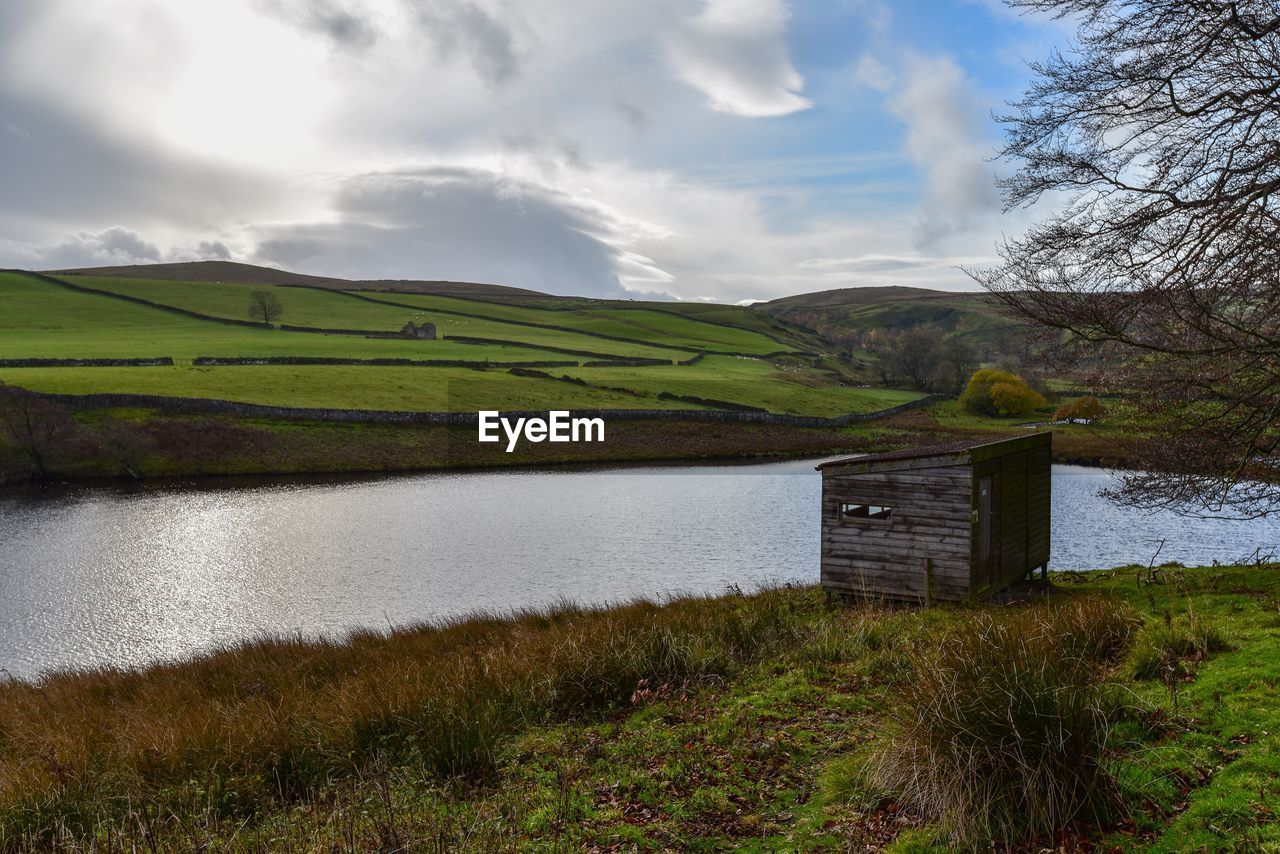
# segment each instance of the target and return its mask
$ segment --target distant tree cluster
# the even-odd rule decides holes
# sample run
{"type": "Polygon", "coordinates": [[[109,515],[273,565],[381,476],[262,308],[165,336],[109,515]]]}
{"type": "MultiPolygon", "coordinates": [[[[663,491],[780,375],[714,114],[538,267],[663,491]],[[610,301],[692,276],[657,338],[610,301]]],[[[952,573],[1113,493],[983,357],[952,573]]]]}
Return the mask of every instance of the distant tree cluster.
{"type": "Polygon", "coordinates": [[[1263,514],[1280,508],[1280,4],[1272,0],[1009,0],[1017,8],[1050,12],[1079,26],[1074,49],[1034,66],[1035,80],[1009,116],[1006,155],[1019,169],[1003,183],[1007,208],[1017,208],[1054,193],[1057,212],[1001,247],[1002,264],[974,275],[1016,315],[1045,329],[1059,368],[1101,355],[1124,367],[1097,378],[1097,383],[1143,401],[1142,431],[1153,438],[1129,446],[1135,468],[1116,497],[1137,506],[1263,514]]]}
{"type": "Polygon", "coordinates": [[[921,390],[955,394],[961,391],[969,374],[979,364],[975,349],[959,336],[945,336],[936,326],[920,325],[895,333],[882,333],[868,337],[869,348],[879,357],[878,368],[881,380],[886,385],[906,385],[921,390]]]}

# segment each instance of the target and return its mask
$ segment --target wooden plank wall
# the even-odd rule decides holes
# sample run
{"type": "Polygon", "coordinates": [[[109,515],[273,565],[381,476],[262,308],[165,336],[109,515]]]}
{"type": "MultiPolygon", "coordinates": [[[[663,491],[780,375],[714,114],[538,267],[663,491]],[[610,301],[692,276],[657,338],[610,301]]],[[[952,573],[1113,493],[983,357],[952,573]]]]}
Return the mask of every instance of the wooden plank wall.
{"type": "Polygon", "coordinates": [[[925,598],[925,559],[932,560],[932,597],[939,599],[959,600],[969,596],[972,488],[971,468],[966,465],[843,474],[839,469],[823,471],[821,579],[827,589],[894,598],[921,599],[925,598]],[[840,503],[878,504],[893,507],[892,519],[840,522],[840,503]]]}
{"type": "Polygon", "coordinates": [[[1051,444],[1044,442],[974,464],[973,474],[975,483],[983,476],[992,475],[994,484],[993,542],[992,571],[989,585],[979,578],[975,552],[974,593],[980,594],[983,588],[1001,589],[1047,561],[1049,556],[1051,484],[1051,444]]]}
{"type": "Polygon", "coordinates": [[[1028,559],[1029,567],[1036,567],[1047,563],[1050,557],[1052,477],[1052,442],[1045,442],[1028,451],[1028,518],[1029,534],[1028,559]]]}

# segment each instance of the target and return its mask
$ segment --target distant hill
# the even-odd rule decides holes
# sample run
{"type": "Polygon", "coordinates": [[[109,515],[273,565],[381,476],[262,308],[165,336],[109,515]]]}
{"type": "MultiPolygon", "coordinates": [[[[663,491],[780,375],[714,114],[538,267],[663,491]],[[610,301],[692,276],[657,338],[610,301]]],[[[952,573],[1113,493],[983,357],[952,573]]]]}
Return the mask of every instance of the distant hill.
{"type": "Polygon", "coordinates": [[[909,287],[890,286],[839,289],[786,297],[754,305],[752,309],[765,312],[776,318],[813,330],[828,340],[854,351],[864,349],[867,334],[873,331],[892,333],[926,324],[933,325],[949,336],[962,336],[980,350],[993,351],[1004,349],[1020,337],[1020,324],[1002,313],[999,306],[989,294],[977,292],[948,292],[909,287]]]}
{"type": "Polygon", "coordinates": [[[548,294],[532,290],[492,284],[425,280],[350,280],[301,274],[269,267],[228,261],[198,261],[193,262],[148,264],[51,270],[43,272],[53,275],[80,275],[173,281],[251,283],[286,285],[302,285],[339,290],[397,291],[451,296],[474,297],[488,296],[527,299],[551,298],[548,294]]]}
{"type": "Polygon", "coordinates": [[[352,280],[303,274],[265,266],[226,261],[200,261],[51,270],[49,274],[189,282],[216,282],[242,284],[298,285],[338,290],[411,293],[541,304],[547,308],[651,306],[709,320],[729,311],[728,323],[741,326],[754,315],[761,331],[791,339],[805,329],[839,347],[855,352],[865,349],[869,332],[893,333],[924,324],[934,325],[946,335],[963,336],[987,355],[1016,346],[1019,326],[1004,314],[987,293],[959,293],[900,286],[848,288],[797,295],[755,304],[746,312],[727,306],[685,303],[658,303],[590,300],[495,284],[428,280],[352,280]]]}

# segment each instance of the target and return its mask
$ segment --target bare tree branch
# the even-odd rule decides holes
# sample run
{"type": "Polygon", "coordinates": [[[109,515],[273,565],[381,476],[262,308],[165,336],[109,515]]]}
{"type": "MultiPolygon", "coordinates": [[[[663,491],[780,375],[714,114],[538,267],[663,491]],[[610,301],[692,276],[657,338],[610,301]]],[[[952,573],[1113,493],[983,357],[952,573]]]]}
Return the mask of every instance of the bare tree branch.
{"type": "Polygon", "coordinates": [[[1007,209],[1027,206],[1052,193],[1062,208],[1020,237],[1002,243],[1000,267],[973,273],[1015,315],[1054,333],[1046,338],[1063,361],[1105,351],[1125,366],[1095,380],[1137,400],[1148,441],[1132,443],[1131,454],[1146,473],[1129,475],[1115,497],[1132,505],[1172,507],[1188,512],[1227,511],[1250,517],[1280,508],[1280,279],[1280,3],[1153,0],[1009,0],[1011,6],[1073,20],[1079,27],[1073,48],[1032,67],[1037,77],[1003,121],[1008,129],[1005,154],[1019,169],[1001,183],[1007,209]]]}

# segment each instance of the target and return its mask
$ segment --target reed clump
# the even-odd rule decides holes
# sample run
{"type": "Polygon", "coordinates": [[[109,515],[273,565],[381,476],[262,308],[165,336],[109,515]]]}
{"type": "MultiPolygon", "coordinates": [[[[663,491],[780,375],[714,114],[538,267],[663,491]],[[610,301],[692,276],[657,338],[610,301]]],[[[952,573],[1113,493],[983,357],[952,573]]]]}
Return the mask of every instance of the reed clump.
{"type": "Polygon", "coordinates": [[[976,611],[970,619],[954,622],[935,643],[918,652],[909,676],[897,685],[882,732],[862,760],[860,770],[873,789],[890,794],[941,828],[953,847],[982,847],[991,839],[1013,840],[1054,832],[1074,822],[1104,818],[1116,804],[1116,789],[1104,763],[1111,703],[1104,677],[1130,644],[1140,622],[1130,609],[1097,596],[1006,612],[976,611]]]}
{"type": "Polygon", "coordinates": [[[0,682],[0,837],[0,850],[19,839],[30,845],[51,834],[80,835],[143,803],[158,815],[203,814],[227,817],[259,815],[292,803],[315,802],[341,783],[391,763],[425,779],[485,775],[497,765],[504,743],[531,725],[586,716],[628,702],[640,684],[686,683],[727,674],[799,641],[821,610],[821,598],[814,590],[778,588],[749,595],[679,599],[595,609],[567,605],[505,617],[487,616],[385,632],[361,632],[340,640],[262,639],[184,662],[134,669],[55,674],[34,682],[0,682]]]}
{"type": "Polygon", "coordinates": [[[1183,678],[1187,673],[1187,667],[1203,661],[1213,654],[1232,650],[1233,646],[1217,627],[1190,611],[1184,615],[1174,616],[1166,610],[1162,622],[1148,625],[1137,639],[1131,658],[1134,679],[1141,680],[1175,680],[1183,678]]]}

